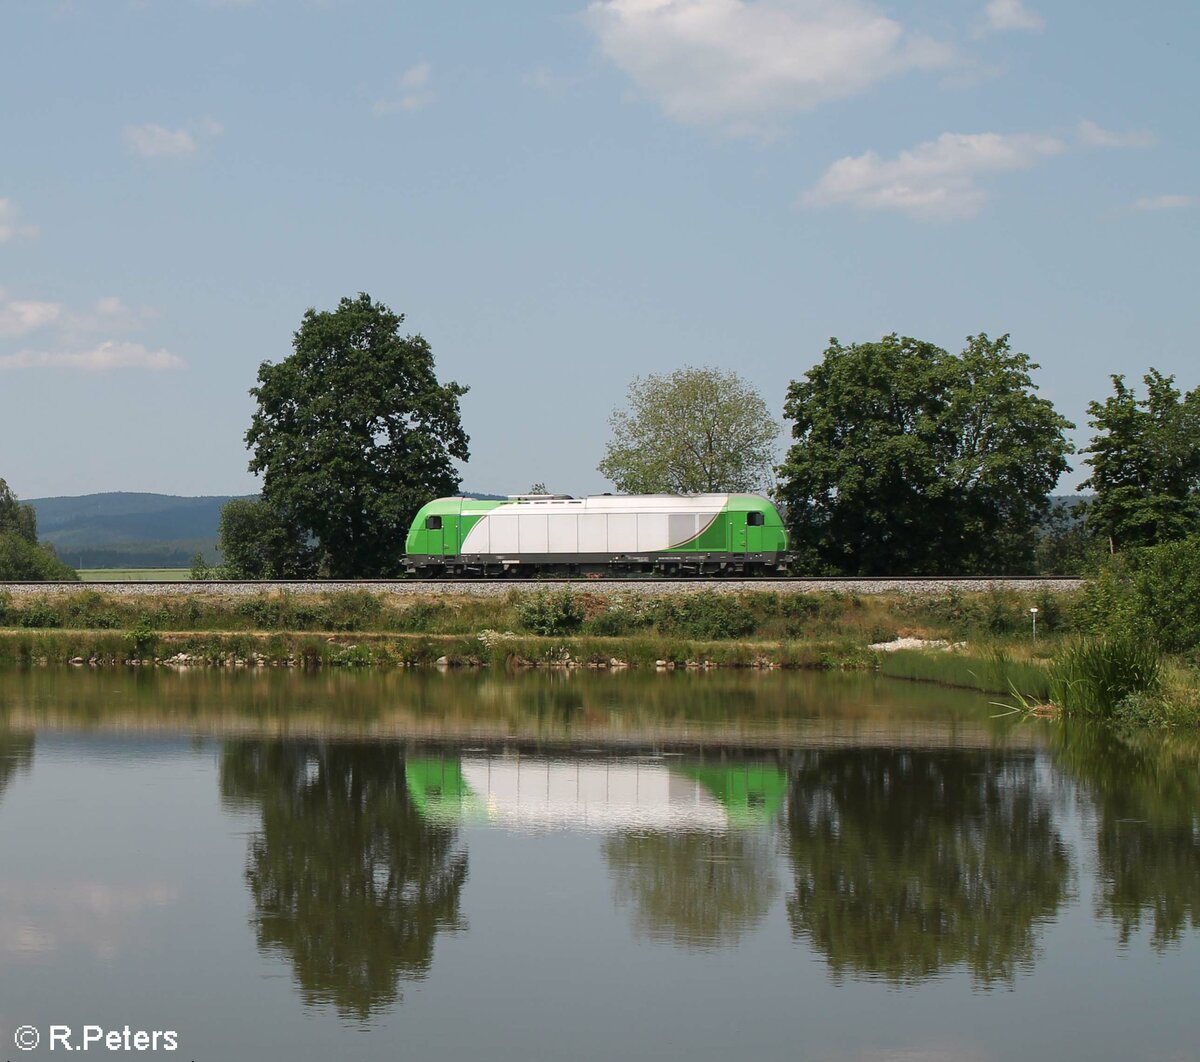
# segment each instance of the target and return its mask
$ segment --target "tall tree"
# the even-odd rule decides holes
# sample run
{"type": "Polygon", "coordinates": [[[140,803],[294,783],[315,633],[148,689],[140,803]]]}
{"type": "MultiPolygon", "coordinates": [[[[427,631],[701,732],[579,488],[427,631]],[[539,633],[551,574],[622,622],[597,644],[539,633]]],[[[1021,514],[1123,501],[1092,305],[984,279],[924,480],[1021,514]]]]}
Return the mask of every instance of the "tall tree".
{"type": "Polygon", "coordinates": [[[4,479],[0,478],[0,532],[10,532],[18,535],[29,543],[37,543],[37,532],[36,513],[31,505],[20,503],[15,494],[4,479]]]}
{"type": "Polygon", "coordinates": [[[738,374],[709,368],[686,367],[670,373],[636,377],[628,388],[628,410],[614,410],[609,421],[613,434],[598,469],[624,493],[659,493],[750,492],[769,489],[779,428],[758,392],[738,374]]]}
{"type": "Polygon", "coordinates": [[[293,340],[293,354],[277,364],[263,362],[252,394],[259,404],[246,437],[253,454],[249,470],[263,475],[262,501],[289,522],[294,537],[318,543],[322,572],[335,577],[386,575],[399,571],[406,531],[418,508],[432,497],[454,493],[461,482],[452,461],[469,459],[468,438],[460,423],[459,399],[468,389],[456,383],[438,383],[432,351],[422,335],[400,335],[404,318],[364,293],[354,299],[343,298],[335,311],[307,310],[293,340]]]}
{"type": "Polygon", "coordinates": [[[892,334],[877,342],[844,346],[833,338],[821,362],[789,387],[785,410],[795,440],[781,469],[780,497],[785,503],[793,543],[808,567],[857,574],[1016,573],[1032,569],[1037,525],[1049,508],[1049,493],[1067,466],[1069,423],[1038,395],[1030,373],[1038,367],[1024,354],[1011,351],[1007,335],[994,340],[983,334],[969,337],[962,354],[953,355],[931,343],[892,334]]]}
{"type": "Polygon", "coordinates": [[[315,548],[308,540],[302,526],[260,499],[233,499],[221,508],[218,547],[223,557],[221,568],[223,577],[234,579],[307,578],[315,574],[318,560],[315,548]]]}
{"type": "Polygon", "coordinates": [[[1178,540],[1200,532],[1200,386],[1184,395],[1174,386],[1174,378],[1152,368],[1143,378],[1148,394],[1140,399],[1119,374],[1112,377],[1114,393],[1102,403],[1089,403],[1089,424],[1098,432],[1085,452],[1093,474],[1078,489],[1091,489],[1095,496],[1087,505],[1087,519],[1094,532],[1108,537],[1111,548],[1152,545],[1178,540]]]}
{"type": "Polygon", "coordinates": [[[0,478],[0,580],[63,581],[79,580],[77,572],[59,559],[50,545],[38,543],[36,513],[31,505],[21,503],[4,479],[0,478]]]}

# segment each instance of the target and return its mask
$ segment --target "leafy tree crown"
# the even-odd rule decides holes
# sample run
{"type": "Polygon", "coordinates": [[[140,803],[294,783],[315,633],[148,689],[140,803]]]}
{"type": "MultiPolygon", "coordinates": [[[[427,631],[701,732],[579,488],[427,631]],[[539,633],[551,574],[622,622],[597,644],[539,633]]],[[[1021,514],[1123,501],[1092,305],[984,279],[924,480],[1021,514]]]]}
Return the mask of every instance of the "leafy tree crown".
{"type": "Polygon", "coordinates": [[[613,436],[597,469],[625,493],[658,493],[749,492],[769,489],[779,428],[758,392],[738,374],[715,369],[685,367],[670,373],[635,377],[628,389],[628,409],[613,411],[609,421],[613,436]]]}
{"type": "Polygon", "coordinates": [[[929,342],[891,334],[877,342],[848,345],[832,340],[821,362],[789,387],[785,409],[794,441],[780,470],[780,492],[795,545],[809,568],[865,574],[1020,572],[1032,567],[1036,526],[1049,508],[1049,493],[1068,466],[1065,431],[1073,426],[1037,393],[1030,374],[1039,367],[1024,354],[1011,351],[1007,334],[993,340],[983,333],[968,337],[964,350],[955,356],[929,342]]]}
{"type": "Polygon", "coordinates": [[[1095,492],[1088,504],[1087,520],[1097,534],[1107,535],[1113,547],[1146,546],[1178,540],[1200,532],[1200,386],[1185,395],[1175,386],[1174,377],[1152,369],[1143,377],[1147,395],[1140,399],[1121,374],[1111,377],[1114,393],[1101,402],[1089,403],[1089,424],[1097,432],[1085,454],[1092,475],[1078,488],[1095,492]]]}
{"type": "Polygon", "coordinates": [[[406,529],[420,506],[432,497],[454,493],[461,483],[453,462],[469,459],[468,437],[461,426],[459,400],[468,388],[453,382],[441,384],[435,375],[433,353],[422,335],[401,335],[404,318],[362,292],[357,298],[343,298],[335,311],[307,310],[293,339],[293,354],[277,364],[263,362],[252,394],[258,405],[245,439],[252,451],[250,470],[263,476],[262,500],[297,540],[316,543],[323,572],[338,577],[391,574],[399,569],[406,529]]]}

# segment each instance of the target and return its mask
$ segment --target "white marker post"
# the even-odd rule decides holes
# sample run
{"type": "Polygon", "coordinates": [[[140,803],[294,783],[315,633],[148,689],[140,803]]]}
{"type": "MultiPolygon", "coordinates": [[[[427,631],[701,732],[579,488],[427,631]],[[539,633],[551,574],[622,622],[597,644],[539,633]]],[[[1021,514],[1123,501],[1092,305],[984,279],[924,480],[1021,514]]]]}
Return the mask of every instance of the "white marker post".
{"type": "Polygon", "coordinates": [[[1037,634],[1037,618],[1039,610],[1036,606],[1030,607],[1029,612],[1032,618],[1032,637],[1036,642],[1037,634]]]}

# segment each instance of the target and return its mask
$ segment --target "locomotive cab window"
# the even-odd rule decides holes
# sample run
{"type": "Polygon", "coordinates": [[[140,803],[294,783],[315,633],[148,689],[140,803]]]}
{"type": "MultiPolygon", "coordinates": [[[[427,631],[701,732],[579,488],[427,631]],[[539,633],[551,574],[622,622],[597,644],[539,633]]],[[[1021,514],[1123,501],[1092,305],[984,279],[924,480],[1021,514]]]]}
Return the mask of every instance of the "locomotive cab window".
{"type": "Polygon", "coordinates": [[[764,514],[761,512],[749,512],[747,515],[747,526],[764,526],[764,514]]]}
{"type": "Polygon", "coordinates": [[[443,525],[441,516],[437,515],[432,515],[426,517],[425,524],[425,528],[428,530],[441,530],[443,525]]]}

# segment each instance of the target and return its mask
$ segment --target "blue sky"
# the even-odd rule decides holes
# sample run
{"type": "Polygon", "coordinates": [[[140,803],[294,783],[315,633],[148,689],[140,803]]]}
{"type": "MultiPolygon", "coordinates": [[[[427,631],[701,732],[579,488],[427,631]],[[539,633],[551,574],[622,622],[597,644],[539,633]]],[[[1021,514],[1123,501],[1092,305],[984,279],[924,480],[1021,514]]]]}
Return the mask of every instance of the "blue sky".
{"type": "Polygon", "coordinates": [[[1113,371],[1138,377],[1151,365],[1200,384],[1196,252],[1200,213],[1200,4],[1032,0],[594,0],[412,4],[356,0],[7,0],[0,15],[0,159],[0,473],[22,497],[115,490],[234,494],[255,489],[243,441],[258,363],[283,359],[304,309],[368,290],[431,342],[442,377],[471,385],[462,407],[473,450],[463,483],[478,490],[522,491],[536,480],[573,494],[607,489],[595,467],[631,377],[690,364],[737,369],[780,411],[787,385],[818,361],[829,337],[862,342],[896,330],[957,350],[969,332],[1006,333],[1038,362],[1041,391],[1083,429],[1087,400],[1105,395],[1113,371]]]}

